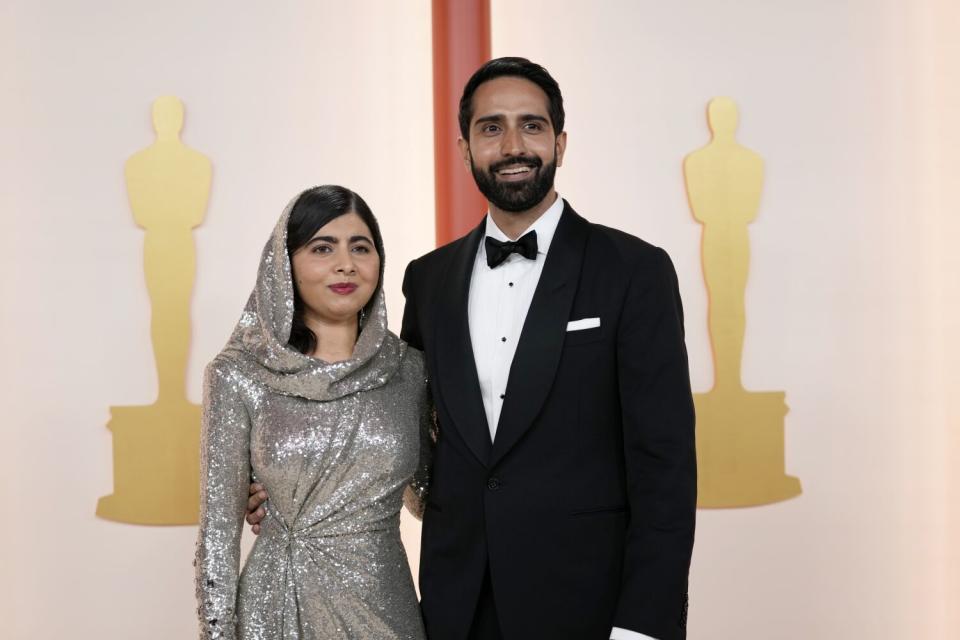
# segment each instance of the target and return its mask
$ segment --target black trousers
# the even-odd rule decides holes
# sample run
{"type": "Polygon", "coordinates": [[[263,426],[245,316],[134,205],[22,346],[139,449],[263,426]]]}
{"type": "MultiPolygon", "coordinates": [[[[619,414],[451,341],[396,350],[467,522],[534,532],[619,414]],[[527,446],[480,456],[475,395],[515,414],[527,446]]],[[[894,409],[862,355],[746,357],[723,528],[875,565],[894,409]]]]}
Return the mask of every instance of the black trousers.
{"type": "Polygon", "coordinates": [[[503,640],[503,636],[501,631],[490,579],[490,572],[488,567],[484,579],[477,605],[468,640],[503,640]]]}

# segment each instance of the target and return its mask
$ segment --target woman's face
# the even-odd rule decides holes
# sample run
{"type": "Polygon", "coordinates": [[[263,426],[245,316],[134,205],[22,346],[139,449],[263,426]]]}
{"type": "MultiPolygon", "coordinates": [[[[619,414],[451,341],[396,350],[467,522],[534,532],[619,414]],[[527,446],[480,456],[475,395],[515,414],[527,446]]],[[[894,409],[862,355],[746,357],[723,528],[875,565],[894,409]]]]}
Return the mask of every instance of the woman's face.
{"type": "Polygon", "coordinates": [[[313,319],[325,324],[334,324],[355,319],[358,313],[369,301],[378,283],[380,264],[380,258],[376,251],[370,229],[354,211],[334,219],[319,229],[305,245],[296,250],[291,259],[292,269],[295,286],[304,304],[305,320],[313,319]]]}

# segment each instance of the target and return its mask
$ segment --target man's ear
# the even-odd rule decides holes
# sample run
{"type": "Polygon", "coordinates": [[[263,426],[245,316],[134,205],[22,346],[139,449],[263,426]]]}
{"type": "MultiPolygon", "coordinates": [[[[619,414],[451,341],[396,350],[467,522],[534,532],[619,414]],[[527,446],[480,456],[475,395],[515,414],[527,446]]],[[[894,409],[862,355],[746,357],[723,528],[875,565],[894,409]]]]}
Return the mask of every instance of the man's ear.
{"type": "Polygon", "coordinates": [[[557,167],[562,167],[563,158],[565,151],[567,140],[567,135],[565,131],[559,134],[556,139],[555,144],[556,163],[557,167]]]}
{"type": "Polygon", "coordinates": [[[457,141],[458,146],[464,166],[469,172],[471,169],[469,142],[462,137],[459,137],[457,141]]]}

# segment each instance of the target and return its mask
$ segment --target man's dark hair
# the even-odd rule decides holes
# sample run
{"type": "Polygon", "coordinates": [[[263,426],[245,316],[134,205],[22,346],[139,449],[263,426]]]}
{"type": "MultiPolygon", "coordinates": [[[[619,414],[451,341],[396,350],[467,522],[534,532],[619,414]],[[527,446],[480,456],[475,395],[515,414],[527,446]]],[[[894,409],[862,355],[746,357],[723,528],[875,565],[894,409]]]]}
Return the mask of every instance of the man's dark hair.
{"type": "MultiPolygon", "coordinates": [[[[383,241],[378,223],[368,205],[356,192],[338,185],[323,185],[303,191],[292,208],[287,225],[287,252],[291,262],[294,253],[308,243],[318,230],[334,219],[352,212],[357,214],[370,230],[375,249],[380,258],[380,270],[378,282],[371,297],[364,310],[370,314],[382,285],[384,272],[384,252],[383,241]]],[[[317,347],[316,335],[306,326],[304,319],[304,303],[294,282],[294,311],[288,344],[302,353],[309,354],[317,347]]]]}
{"type": "Polygon", "coordinates": [[[473,74],[466,84],[459,105],[459,124],[461,136],[468,141],[470,122],[473,116],[473,96],[478,87],[485,82],[501,77],[519,77],[534,83],[543,90],[548,99],[548,112],[554,132],[557,135],[563,131],[565,117],[561,92],[558,84],[544,67],[521,57],[504,57],[491,60],[485,64],[473,74]]]}

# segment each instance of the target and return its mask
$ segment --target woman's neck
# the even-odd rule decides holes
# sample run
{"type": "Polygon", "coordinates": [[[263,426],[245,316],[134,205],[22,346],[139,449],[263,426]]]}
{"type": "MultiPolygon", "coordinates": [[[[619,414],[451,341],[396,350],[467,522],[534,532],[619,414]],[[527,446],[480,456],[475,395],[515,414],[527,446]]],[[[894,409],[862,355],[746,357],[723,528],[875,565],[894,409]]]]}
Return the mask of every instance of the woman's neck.
{"type": "Polygon", "coordinates": [[[316,336],[316,345],[310,356],[329,362],[337,362],[349,359],[352,355],[358,336],[358,322],[353,318],[338,322],[333,322],[321,319],[305,314],[304,323],[316,336]]]}

